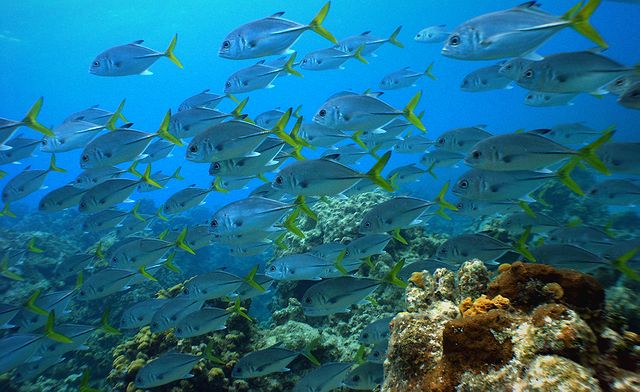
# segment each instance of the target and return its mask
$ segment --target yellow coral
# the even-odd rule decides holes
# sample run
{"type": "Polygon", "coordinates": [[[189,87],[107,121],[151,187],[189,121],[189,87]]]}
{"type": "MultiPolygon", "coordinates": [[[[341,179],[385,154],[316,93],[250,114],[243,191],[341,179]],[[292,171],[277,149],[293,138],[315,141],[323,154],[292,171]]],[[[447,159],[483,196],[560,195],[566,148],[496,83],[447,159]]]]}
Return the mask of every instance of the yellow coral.
{"type": "Polygon", "coordinates": [[[463,316],[464,317],[468,317],[487,312],[493,309],[507,309],[510,305],[509,299],[499,295],[496,296],[492,299],[488,299],[486,295],[483,295],[474,301],[470,298],[464,299],[459,305],[459,309],[463,316]]]}
{"type": "Polygon", "coordinates": [[[546,284],[543,288],[543,291],[548,294],[554,299],[557,300],[563,297],[564,295],[564,291],[561,285],[555,282],[554,282],[546,284]]]}
{"type": "Polygon", "coordinates": [[[414,272],[408,280],[408,281],[412,283],[416,286],[420,288],[424,288],[425,286],[422,272],[414,272]]]}

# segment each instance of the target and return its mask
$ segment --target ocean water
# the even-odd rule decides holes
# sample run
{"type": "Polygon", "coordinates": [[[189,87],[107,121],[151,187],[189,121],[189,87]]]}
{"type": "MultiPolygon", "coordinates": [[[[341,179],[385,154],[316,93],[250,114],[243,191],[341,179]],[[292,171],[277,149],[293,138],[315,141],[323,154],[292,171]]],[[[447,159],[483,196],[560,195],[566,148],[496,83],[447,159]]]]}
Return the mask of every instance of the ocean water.
{"type": "MultiPolygon", "coordinates": [[[[228,75],[259,60],[231,60],[218,57],[218,49],[227,33],[245,23],[285,10],[284,18],[307,24],[325,2],[317,0],[302,1],[199,1],[193,0],[84,2],[71,0],[49,1],[4,1],[0,21],[0,117],[19,120],[41,95],[45,100],[38,120],[47,127],[57,126],[70,114],[96,104],[113,111],[121,100],[127,98],[123,113],[137,129],[155,133],[168,108],[175,113],[179,102],[205,89],[221,94],[228,75]],[[163,52],[174,34],[179,35],[175,53],[185,67],[180,69],[163,57],[151,66],[151,76],[100,77],[87,72],[96,55],[109,48],[144,38],[144,45],[163,52]]],[[[289,76],[275,79],[275,87],[236,96],[250,99],[244,111],[251,118],[270,109],[302,106],[301,113],[308,122],[327,98],[338,91],[376,91],[383,76],[404,67],[423,71],[431,62],[436,80],[421,77],[414,87],[384,92],[381,99],[399,109],[420,89],[423,96],[415,112],[424,111],[425,136],[433,140],[448,129],[484,124],[489,132],[497,134],[551,127],[560,123],[581,122],[598,131],[615,124],[615,141],[639,142],[640,112],[620,106],[611,94],[599,97],[581,93],[570,106],[536,108],[524,105],[525,90],[519,87],[475,93],[462,92],[459,85],[466,74],[480,67],[493,64],[498,61],[464,61],[442,56],[440,43],[427,44],[414,41],[413,36],[425,26],[445,24],[452,28],[475,16],[515,6],[518,1],[450,1],[446,2],[334,0],[324,25],[338,39],[368,31],[382,39],[402,25],[398,39],[406,46],[402,49],[385,43],[365,64],[349,59],[344,70],[302,71],[304,78],[289,76]]],[[[17,218],[0,217],[5,254],[20,250],[17,244],[36,234],[37,242],[58,265],[68,256],[100,241],[114,242],[113,233],[83,233],[80,228],[86,216],[71,211],[50,213],[38,211],[38,202],[47,192],[69,183],[80,173],[80,150],[56,154],[57,165],[68,171],[50,173],[43,184],[47,187],[10,204],[10,210],[18,212],[17,218]],[[63,248],[76,241],[77,249],[63,248]]],[[[604,1],[590,20],[610,45],[603,54],[629,67],[637,63],[640,38],[637,30],[640,8],[637,3],[604,1]]],[[[225,248],[217,245],[185,258],[179,263],[183,273],[159,284],[145,282],[153,292],[220,266],[244,276],[257,262],[262,272],[277,246],[261,255],[244,258],[232,257],[225,248]]],[[[193,184],[205,188],[213,182],[206,165],[185,160],[186,146],[174,148],[173,156],[152,164],[153,170],[169,174],[181,165],[183,181],[171,180],[165,188],[149,193],[135,193],[130,197],[157,208],[174,193],[193,184]]],[[[24,301],[36,287],[46,291],[73,289],[74,279],[61,280],[52,270],[38,270],[28,266],[33,255],[29,253],[17,264],[9,258],[9,264],[17,274],[37,271],[37,276],[24,275],[25,281],[3,280],[4,302],[24,301]]],[[[156,219],[142,235],[155,237],[165,228],[173,229],[204,223],[217,209],[246,196],[263,181],[254,178],[245,188],[226,193],[212,192],[198,211],[171,218],[167,223],[156,219]]],[[[94,369],[91,383],[103,390],[120,390],[114,381],[107,381],[111,350],[122,340],[95,340],[88,350],[104,352],[101,362],[83,362],[77,357],[65,370],[77,376],[87,364],[94,369]]],[[[447,180],[453,182],[469,168],[461,161],[456,167],[437,169],[437,180],[426,174],[416,183],[404,185],[396,194],[433,199],[447,180]]],[[[79,381],[55,371],[24,383],[2,380],[2,390],[63,390],[76,388],[79,381]]],[[[535,52],[543,55],[589,49],[596,45],[568,27],[555,35],[535,52]]],[[[0,167],[6,174],[0,181],[0,188],[26,168],[46,169],[51,155],[36,149],[32,157],[0,167]]],[[[478,221],[456,217],[451,221],[437,221],[425,227],[425,232],[446,236],[478,230],[478,221]]],[[[273,305],[274,286],[268,296],[257,298],[250,312],[262,321],[257,328],[268,328],[272,311],[282,304],[273,305]]],[[[300,60],[307,52],[332,45],[314,32],[305,32],[293,46],[300,60]]],[[[118,303],[111,296],[93,302],[73,303],[71,309],[92,306],[103,309],[113,305],[119,313],[134,303],[118,303]]],[[[418,162],[421,154],[393,154],[383,174],[396,167],[418,162]]],[[[574,5],[573,1],[544,2],[542,9],[558,16],[574,5]]],[[[365,173],[376,161],[368,155],[351,167],[365,173]]],[[[15,133],[39,140],[42,135],[24,126],[15,133]]],[[[604,211],[635,214],[638,207],[616,206],[604,211]]],[[[302,154],[309,159],[316,158],[326,150],[304,148],[302,154]]],[[[637,234],[632,224],[621,224],[628,238],[637,234]]],[[[217,109],[231,111],[236,104],[225,99],[217,109]]],[[[133,203],[120,203],[117,209],[131,209],[133,203]]],[[[71,313],[69,322],[82,322],[71,313]]],[[[456,197],[449,192],[445,199],[455,201],[456,197]]],[[[250,385],[251,390],[262,390],[260,386],[250,385]]],[[[218,390],[213,380],[209,390],[218,390]]],[[[271,181],[276,174],[266,173],[271,181]]]]}

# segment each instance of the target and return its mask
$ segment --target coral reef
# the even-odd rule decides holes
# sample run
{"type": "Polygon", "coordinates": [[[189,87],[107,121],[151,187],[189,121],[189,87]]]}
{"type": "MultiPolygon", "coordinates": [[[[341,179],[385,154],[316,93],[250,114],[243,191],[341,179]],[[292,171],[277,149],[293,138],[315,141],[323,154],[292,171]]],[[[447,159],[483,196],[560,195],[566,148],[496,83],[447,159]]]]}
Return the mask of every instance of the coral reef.
{"type": "Polygon", "coordinates": [[[489,283],[489,273],[479,260],[463,263],[457,274],[443,269],[436,270],[433,275],[426,271],[414,273],[406,290],[406,312],[399,313],[391,322],[391,334],[385,367],[384,391],[484,391],[507,390],[548,391],[569,390],[573,391],[632,390],[639,385],[640,349],[636,335],[632,333],[619,334],[607,326],[604,309],[604,290],[593,277],[571,270],[559,270],[547,265],[517,262],[511,265],[502,265],[496,278],[489,283]]]}

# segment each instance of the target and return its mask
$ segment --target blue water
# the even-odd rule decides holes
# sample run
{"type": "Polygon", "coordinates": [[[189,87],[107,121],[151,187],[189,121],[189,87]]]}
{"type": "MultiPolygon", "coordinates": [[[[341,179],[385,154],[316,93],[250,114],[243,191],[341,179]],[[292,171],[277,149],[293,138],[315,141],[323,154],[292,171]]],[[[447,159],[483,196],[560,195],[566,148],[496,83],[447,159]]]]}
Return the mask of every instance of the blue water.
{"type": "MultiPolygon", "coordinates": [[[[278,1],[239,1],[231,2],[187,1],[139,2],[117,1],[88,5],[77,0],[50,3],[24,1],[6,3],[1,18],[0,103],[3,118],[19,119],[40,95],[46,99],[39,120],[46,125],[59,124],[68,114],[96,104],[113,111],[123,97],[127,99],[124,114],[139,130],[155,131],[167,109],[176,107],[184,98],[208,88],[213,92],[222,91],[227,76],[256,60],[231,61],[217,57],[219,46],[225,35],[240,24],[283,10],[286,17],[301,23],[308,22],[322,5],[323,1],[294,2],[278,1]],[[155,75],[103,78],[87,73],[93,58],[106,48],[141,39],[152,49],[164,50],[175,32],[179,35],[176,53],[186,68],[181,70],[165,58],[150,67],[155,75]]],[[[618,139],[637,138],[640,113],[619,106],[612,97],[596,99],[587,95],[578,97],[571,107],[535,108],[522,104],[526,90],[518,89],[466,94],[458,89],[464,75],[477,68],[494,62],[466,62],[440,56],[440,44],[423,44],[413,41],[413,35],[422,28],[435,24],[454,26],[478,14],[510,7],[516,3],[511,1],[472,4],[468,2],[431,3],[419,1],[387,2],[335,1],[325,25],[338,39],[370,30],[378,37],[386,37],[399,25],[404,26],[400,38],[406,49],[383,45],[368,65],[350,60],[343,71],[306,72],[303,79],[292,77],[277,79],[276,88],[252,92],[246,112],[253,116],[271,108],[303,105],[302,114],[310,118],[327,96],[339,90],[350,89],[357,91],[374,88],[385,74],[406,66],[419,70],[435,60],[434,72],[438,81],[421,79],[416,88],[385,92],[384,100],[401,108],[418,88],[424,92],[420,107],[426,111],[425,123],[432,138],[451,128],[485,123],[491,133],[506,133],[522,128],[532,129],[548,127],[560,122],[583,121],[597,129],[616,124],[619,130],[618,139]]],[[[638,61],[637,52],[640,39],[627,28],[636,24],[639,9],[632,4],[605,2],[592,18],[592,22],[611,45],[605,54],[624,64],[633,65],[638,61]]],[[[183,165],[188,184],[208,185],[207,166],[185,163],[180,149],[176,149],[172,160],[155,164],[153,168],[170,174],[177,165],[183,165]]],[[[570,28],[555,36],[539,50],[540,54],[586,49],[595,46],[570,28]]],[[[79,150],[58,156],[59,165],[70,170],[67,174],[49,176],[45,184],[52,188],[65,184],[78,174],[79,150]]],[[[326,40],[307,31],[293,47],[302,55],[309,51],[328,46],[326,40]]],[[[185,183],[173,183],[168,188],[145,195],[160,203],[185,183]]],[[[573,5],[570,0],[544,4],[544,10],[560,15],[573,5]]],[[[214,195],[208,202],[222,204],[244,195],[242,191],[228,195],[214,195]]],[[[36,168],[46,168],[49,156],[43,152],[30,162],[36,168]]],[[[388,168],[415,160],[413,156],[396,156],[388,168]]],[[[23,200],[33,205],[42,196],[41,192],[23,200]]],[[[9,167],[9,176],[18,173],[23,167],[9,167]]],[[[232,110],[233,101],[222,103],[221,109],[232,110]]],[[[367,168],[373,163],[364,159],[360,166],[367,168]]],[[[38,136],[23,129],[26,135],[38,136]]]]}
{"type": "MultiPolygon", "coordinates": [[[[20,120],[38,97],[44,96],[44,104],[38,120],[46,126],[56,126],[70,114],[96,104],[113,111],[122,99],[126,98],[124,113],[137,129],[155,133],[167,109],[175,111],[182,100],[205,89],[220,93],[229,74],[258,60],[231,61],[217,57],[218,48],[227,33],[241,24],[281,11],[286,11],[285,17],[306,24],[324,4],[324,0],[290,1],[261,0],[209,1],[186,0],[89,2],[76,0],[56,1],[3,1],[0,25],[0,117],[20,120]],[[88,69],[95,56],[109,47],[143,39],[146,46],[162,52],[176,32],[178,41],[175,53],[185,66],[182,70],[163,57],[151,67],[152,76],[100,77],[89,74],[88,69]]],[[[416,87],[385,92],[382,99],[398,108],[403,107],[418,89],[424,91],[417,112],[425,110],[424,122],[432,139],[448,129],[483,124],[493,134],[508,133],[520,129],[548,128],[558,123],[583,122],[595,129],[603,129],[613,124],[617,125],[616,141],[640,141],[640,111],[623,108],[611,95],[598,98],[584,94],[577,97],[572,106],[536,108],[522,104],[527,90],[518,88],[477,93],[460,92],[459,86],[465,74],[496,61],[462,61],[444,57],[440,53],[441,45],[414,42],[413,36],[425,26],[443,24],[453,27],[476,15],[517,5],[518,1],[465,1],[429,2],[422,0],[390,1],[334,0],[324,26],[339,39],[370,30],[372,35],[385,38],[398,26],[403,26],[399,38],[406,48],[384,45],[369,59],[370,65],[348,60],[345,70],[303,71],[304,78],[288,77],[275,79],[275,88],[237,95],[251,97],[245,112],[251,117],[276,107],[283,109],[302,105],[302,113],[308,121],[327,97],[340,90],[364,91],[369,88],[375,89],[385,74],[407,66],[420,71],[435,61],[433,71],[438,80],[420,78],[416,87]]],[[[611,46],[604,54],[630,67],[638,62],[640,6],[634,4],[604,1],[591,20],[611,46]]],[[[150,193],[132,195],[131,199],[149,198],[158,206],[175,192],[192,184],[207,188],[211,181],[206,164],[197,164],[184,160],[185,147],[176,147],[172,157],[153,164],[153,171],[161,170],[168,175],[179,165],[186,181],[172,180],[166,188],[150,193]]],[[[80,173],[79,150],[56,155],[58,166],[67,169],[68,173],[50,173],[45,182],[49,190],[41,190],[15,203],[29,208],[37,215],[37,203],[45,193],[68,183],[80,173]]],[[[592,48],[594,44],[571,29],[565,29],[536,51],[541,55],[592,48]]],[[[453,180],[467,168],[440,169],[437,181],[426,175],[413,189],[424,197],[433,197],[447,180],[453,180]]],[[[0,188],[27,166],[45,169],[49,162],[49,154],[36,150],[36,155],[20,164],[1,167],[8,174],[0,182],[0,188]]],[[[209,195],[206,207],[214,210],[234,200],[241,199],[262,182],[256,179],[249,184],[249,189],[209,195]]],[[[328,41],[311,32],[305,32],[293,47],[301,57],[309,51],[330,46],[328,41]]],[[[543,10],[559,15],[575,4],[571,1],[544,2],[543,10]]],[[[394,154],[386,170],[417,161],[418,155],[394,154]]],[[[367,171],[374,162],[368,156],[355,166],[359,171],[367,171]]],[[[38,139],[42,135],[22,127],[17,133],[38,139]]],[[[225,99],[218,108],[230,112],[236,104],[225,99]]],[[[10,226],[17,220],[0,216],[3,225],[10,226]]],[[[311,159],[323,152],[307,150],[303,154],[311,159]]]]}

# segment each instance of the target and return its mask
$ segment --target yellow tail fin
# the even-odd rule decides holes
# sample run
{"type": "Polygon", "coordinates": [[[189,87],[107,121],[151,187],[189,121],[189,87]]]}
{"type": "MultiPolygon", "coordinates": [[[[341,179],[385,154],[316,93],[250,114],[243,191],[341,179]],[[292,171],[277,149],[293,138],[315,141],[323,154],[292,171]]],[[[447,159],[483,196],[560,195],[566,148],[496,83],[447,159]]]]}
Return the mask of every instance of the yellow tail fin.
{"type": "Polygon", "coordinates": [[[369,64],[369,62],[362,56],[362,52],[366,46],[363,44],[359,46],[353,54],[352,57],[365,64],[369,64]]]}
{"type": "Polygon", "coordinates": [[[56,166],[56,163],[55,154],[52,154],[51,156],[49,170],[52,171],[64,173],[68,172],[66,171],[68,170],[56,166]]]}
{"type": "Polygon", "coordinates": [[[589,0],[585,6],[573,15],[569,15],[565,14],[563,17],[571,22],[571,27],[581,34],[601,47],[608,48],[608,45],[597,30],[591,25],[589,19],[603,0],[589,0]]]}
{"type": "Polygon", "coordinates": [[[175,56],[174,51],[177,41],[177,34],[175,34],[166,51],[165,52],[165,56],[167,57],[175,64],[180,68],[184,68],[182,64],[179,59],[175,56]]]}
{"type": "Polygon", "coordinates": [[[171,110],[169,109],[165,115],[157,132],[157,135],[162,138],[178,146],[182,146],[183,144],[181,140],[169,132],[168,130],[171,117],[171,110]]]}
{"type": "Polygon", "coordinates": [[[566,186],[575,193],[581,196],[585,196],[584,191],[580,187],[570,176],[571,171],[575,168],[579,161],[576,159],[572,159],[566,164],[557,171],[558,180],[566,186]]]}
{"type": "Polygon", "coordinates": [[[391,152],[387,151],[375,164],[366,174],[369,179],[376,184],[389,192],[394,192],[395,190],[388,180],[387,180],[380,174],[388,162],[391,156],[391,152]]]}
{"type": "Polygon", "coordinates": [[[37,117],[41,109],[43,101],[43,99],[41,96],[34,104],[30,109],[22,121],[25,125],[47,136],[52,137],[56,137],[52,130],[44,126],[37,121],[37,117]]]}
{"type": "Polygon", "coordinates": [[[284,65],[283,67],[283,71],[292,75],[300,77],[304,77],[301,73],[294,69],[293,68],[295,60],[297,54],[293,53],[284,65]]]}
{"type": "Polygon", "coordinates": [[[185,226],[177,238],[175,244],[178,247],[195,256],[196,252],[185,242],[188,230],[185,226]]]}
{"type": "Polygon", "coordinates": [[[122,111],[126,101],[126,99],[123,99],[116,110],[111,116],[105,125],[105,128],[112,131],[116,129],[117,129],[116,123],[119,118],[122,119],[127,122],[125,117],[123,116],[122,111]]]}
{"type": "Polygon", "coordinates": [[[613,135],[616,131],[610,130],[605,133],[600,137],[592,143],[582,148],[578,152],[580,157],[591,166],[600,172],[604,174],[609,175],[610,173],[606,166],[596,154],[597,149],[610,140],[613,135]]]}
{"type": "Polygon", "coordinates": [[[243,118],[243,116],[242,112],[247,104],[249,99],[248,97],[240,101],[239,100],[237,107],[232,110],[231,114],[234,118],[238,119],[243,118]]]}
{"type": "Polygon", "coordinates": [[[426,129],[422,122],[420,118],[415,115],[414,111],[416,107],[420,100],[423,91],[418,91],[412,98],[403,110],[402,113],[405,118],[420,130],[423,132],[426,132],[426,129]]]}
{"type": "Polygon", "coordinates": [[[50,339],[58,342],[63,343],[69,344],[73,342],[71,339],[55,331],[54,330],[55,318],[55,314],[52,310],[48,315],[47,321],[45,325],[45,329],[44,334],[50,339]]]}
{"type": "Polygon", "coordinates": [[[398,47],[403,48],[404,48],[404,46],[401,42],[397,40],[397,36],[398,36],[402,28],[402,26],[398,26],[390,36],[388,39],[388,42],[398,47]]]}
{"type": "Polygon", "coordinates": [[[433,65],[434,67],[434,62],[432,62],[427,68],[423,74],[433,80],[437,80],[436,76],[432,73],[433,65]]]}
{"type": "Polygon", "coordinates": [[[145,171],[142,176],[141,181],[160,189],[163,187],[151,178],[151,165],[149,164],[145,170],[145,171]]]}
{"type": "Polygon", "coordinates": [[[309,24],[309,28],[313,31],[319,35],[335,44],[339,44],[338,43],[337,39],[327,30],[322,26],[322,24],[328,13],[330,6],[330,2],[327,2],[321,9],[309,24]]]}

